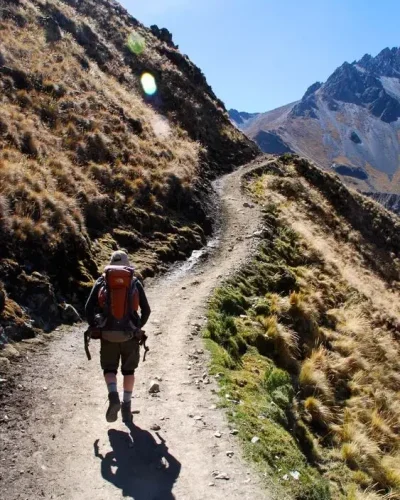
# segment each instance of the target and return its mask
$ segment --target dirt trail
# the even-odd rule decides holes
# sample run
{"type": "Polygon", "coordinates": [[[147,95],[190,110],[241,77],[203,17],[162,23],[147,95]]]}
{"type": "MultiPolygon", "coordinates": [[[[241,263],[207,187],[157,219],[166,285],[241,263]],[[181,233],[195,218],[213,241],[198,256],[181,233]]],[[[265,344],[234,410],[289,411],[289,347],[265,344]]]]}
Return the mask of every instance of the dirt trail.
{"type": "Polygon", "coordinates": [[[19,418],[9,407],[10,428],[8,433],[3,435],[5,453],[0,462],[0,497],[5,500],[32,498],[64,498],[70,500],[116,499],[125,497],[143,500],[257,499],[272,498],[261,486],[257,476],[242,459],[237,439],[231,435],[223,411],[214,408],[218,401],[215,381],[206,377],[208,358],[196,329],[203,323],[207,299],[218,283],[239,267],[250,254],[254,241],[251,236],[260,224],[261,216],[257,207],[244,207],[245,198],[241,191],[241,176],[253,166],[247,166],[218,181],[223,225],[218,246],[190,270],[188,264],[146,286],[153,312],[147,331],[149,335],[151,351],[137,373],[137,383],[133,401],[134,425],[131,432],[120,422],[109,425],[105,422],[106,392],[98,362],[98,346],[93,342],[91,346],[93,361],[87,362],[82,346],[82,328],[69,329],[48,345],[47,350],[39,349],[31,358],[21,380],[21,409],[25,399],[34,402],[30,410],[20,410],[21,421],[13,426],[11,420],[19,418]],[[160,376],[161,393],[155,397],[148,394],[149,380],[160,376]],[[213,478],[213,471],[228,474],[229,480],[213,478]],[[150,429],[156,423],[162,429],[157,433],[150,429]],[[229,451],[235,452],[232,458],[226,456],[229,451]],[[223,435],[219,438],[214,435],[218,432],[223,435]]]}

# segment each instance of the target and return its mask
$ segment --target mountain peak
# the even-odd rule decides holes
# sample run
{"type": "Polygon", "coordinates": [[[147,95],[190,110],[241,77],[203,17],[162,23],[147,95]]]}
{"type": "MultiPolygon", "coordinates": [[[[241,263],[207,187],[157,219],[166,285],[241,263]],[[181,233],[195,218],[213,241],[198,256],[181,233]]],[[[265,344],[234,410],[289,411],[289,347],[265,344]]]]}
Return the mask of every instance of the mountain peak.
{"type": "Polygon", "coordinates": [[[368,54],[364,55],[362,59],[356,63],[359,66],[368,71],[380,76],[393,77],[400,77],[400,48],[396,47],[390,48],[386,46],[375,58],[368,54]]]}
{"type": "Polygon", "coordinates": [[[239,128],[246,125],[249,121],[257,117],[260,113],[252,113],[242,112],[235,109],[231,109],[228,111],[229,117],[234,124],[239,128]]]}
{"type": "Polygon", "coordinates": [[[375,56],[366,53],[359,61],[345,62],[334,71],[325,83],[316,82],[309,87],[300,101],[259,115],[257,119],[241,125],[240,128],[256,141],[264,152],[273,153],[283,144],[288,148],[315,161],[320,166],[332,169],[348,181],[351,186],[366,191],[374,191],[400,193],[399,169],[400,145],[398,137],[400,125],[400,47],[390,48],[386,47],[375,56]]]}

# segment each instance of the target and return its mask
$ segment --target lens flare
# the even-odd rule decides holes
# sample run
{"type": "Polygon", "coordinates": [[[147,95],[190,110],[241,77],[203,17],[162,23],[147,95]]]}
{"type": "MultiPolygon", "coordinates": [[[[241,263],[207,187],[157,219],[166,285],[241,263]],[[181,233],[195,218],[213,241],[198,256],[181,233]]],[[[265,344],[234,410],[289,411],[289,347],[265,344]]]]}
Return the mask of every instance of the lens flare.
{"type": "Polygon", "coordinates": [[[157,86],[156,81],[153,75],[149,73],[144,73],[141,77],[140,81],[145,94],[152,96],[157,92],[157,86]]]}
{"type": "Polygon", "coordinates": [[[127,40],[127,46],[130,51],[135,54],[138,55],[142,54],[145,48],[145,41],[143,37],[134,32],[133,31],[129,36],[127,40]]]}

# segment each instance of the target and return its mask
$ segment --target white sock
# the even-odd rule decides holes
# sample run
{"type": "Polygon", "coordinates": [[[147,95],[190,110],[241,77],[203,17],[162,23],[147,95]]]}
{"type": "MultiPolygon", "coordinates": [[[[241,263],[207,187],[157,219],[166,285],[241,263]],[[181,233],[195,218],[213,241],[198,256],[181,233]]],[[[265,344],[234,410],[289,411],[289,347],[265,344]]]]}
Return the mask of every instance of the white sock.
{"type": "Polygon", "coordinates": [[[132,397],[132,391],[124,391],[123,396],[123,402],[127,403],[131,401],[132,397]]]}

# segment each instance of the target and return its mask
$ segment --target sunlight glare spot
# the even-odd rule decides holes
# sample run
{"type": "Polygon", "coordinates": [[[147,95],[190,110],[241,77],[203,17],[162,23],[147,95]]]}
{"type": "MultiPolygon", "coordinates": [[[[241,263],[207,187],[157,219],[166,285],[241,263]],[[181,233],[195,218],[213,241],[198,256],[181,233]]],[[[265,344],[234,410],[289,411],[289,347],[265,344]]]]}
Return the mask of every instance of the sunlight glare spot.
{"type": "Polygon", "coordinates": [[[149,73],[144,73],[141,77],[140,81],[145,94],[152,96],[157,92],[157,85],[155,79],[153,75],[149,73]]]}

